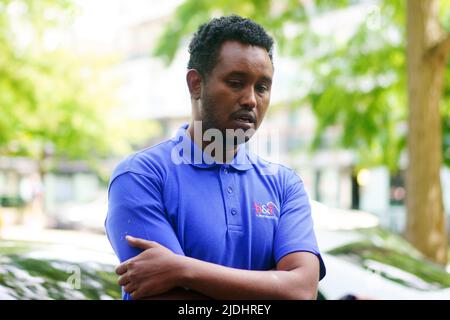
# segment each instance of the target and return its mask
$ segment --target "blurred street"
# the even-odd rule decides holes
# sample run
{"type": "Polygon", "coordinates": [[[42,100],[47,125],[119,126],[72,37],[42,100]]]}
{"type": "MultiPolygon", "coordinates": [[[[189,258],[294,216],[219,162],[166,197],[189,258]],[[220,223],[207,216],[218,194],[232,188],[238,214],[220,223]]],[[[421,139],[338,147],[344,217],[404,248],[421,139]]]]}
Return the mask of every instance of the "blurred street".
{"type": "Polygon", "coordinates": [[[2,236],[2,240],[16,240],[38,242],[46,242],[64,244],[75,245],[100,251],[113,253],[112,249],[107,239],[106,235],[85,231],[84,231],[49,229],[35,229],[24,226],[10,226],[3,231],[2,236]]]}
{"type": "Polygon", "coordinates": [[[239,14],[261,23],[274,38],[273,64],[276,70],[270,90],[270,106],[258,131],[249,143],[262,158],[285,165],[297,172],[312,203],[312,213],[320,249],[330,260],[330,268],[321,288],[324,297],[335,299],[347,293],[378,294],[377,298],[450,298],[450,63],[435,63],[430,54],[414,51],[426,45],[407,46],[414,41],[426,41],[443,51],[437,57],[450,57],[450,0],[428,0],[424,6],[409,11],[407,6],[418,1],[363,0],[347,1],[229,1],[203,1],[201,6],[194,0],[58,0],[52,1],[0,0],[0,262],[0,284],[0,296],[16,299],[75,299],[81,296],[66,288],[65,267],[75,265],[89,275],[91,265],[98,264],[90,275],[93,283],[81,297],[89,299],[121,297],[113,267],[119,264],[105,233],[104,223],[108,210],[108,187],[114,169],[126,156],[171,138],[180,127],[190,121],[191,99],[186,83],[186,68],[189,57],[188,42],[198,24],[218,15],[239,14]],[[420,21],[416,15],[429,18],[430,29],[416,30],[417,25],[406,21],[420,21]],[[423,75],[430,65],[439,65],[440,71],[433,75],[423,75]],[[438,43],[437,30],[447,35],[446,42],[438,43]],[[411,86],[412,80],[435,79],[411,86]],[[416,63],[409,62],[412,57],[426,57],[416,63]],[[416,71],[407,68],[428,62],[416,71]],[[434,88],[427,86],[439,83],[443,86],[434,88]],[[420,100],[414,94],[423,94],[420,100]]]}
{"type": "MultiPolygon", "coordinates": [[[[106,235],[85,231],[46,229],[40,229],[23,226],[10,226],[4,230],[0,243],[4,246],[6,241],[26,241],[32,243],[41,243],[45,246],[57,246],[59,250],[52,249],[52,257],[74,262],[79,261],[83,262],[92,261],[114,265],[117,265],[119,261],[115,255],[107,239],[106,235]]],[[[31,256],[38,258],[40,253],[36,253],[31,256]]]]}

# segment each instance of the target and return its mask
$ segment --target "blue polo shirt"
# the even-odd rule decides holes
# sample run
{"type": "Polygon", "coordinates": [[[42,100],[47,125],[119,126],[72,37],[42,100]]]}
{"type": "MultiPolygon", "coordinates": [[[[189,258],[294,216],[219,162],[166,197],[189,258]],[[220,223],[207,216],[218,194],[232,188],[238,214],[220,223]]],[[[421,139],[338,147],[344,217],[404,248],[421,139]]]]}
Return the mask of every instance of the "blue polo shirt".
{"type": "MultiPolygon", "coordinates": [[[[112,174],[109,187],[109,205],[105,226],[108,238],[121,263],[143,251],[129,246],[125,238],[127,234],[157,242],[178,254],[234,268],[253,270],[272,270],[281,258],[290,253],[298,251],[306,251],[317,255],[320,261],[320,280],[325,276],[325,269],[314,234],[309,201],[301,179],[291,169],[265,161],[247,150],[246,145],[241,145],[233,161],[227,164],[217,163],[201,151],[188,135],[184,124],[174,138],[133,154],[121,162],[112,174]]],[[[129,294],[124,294],[124,299],[130,299],[129,294]]]]}

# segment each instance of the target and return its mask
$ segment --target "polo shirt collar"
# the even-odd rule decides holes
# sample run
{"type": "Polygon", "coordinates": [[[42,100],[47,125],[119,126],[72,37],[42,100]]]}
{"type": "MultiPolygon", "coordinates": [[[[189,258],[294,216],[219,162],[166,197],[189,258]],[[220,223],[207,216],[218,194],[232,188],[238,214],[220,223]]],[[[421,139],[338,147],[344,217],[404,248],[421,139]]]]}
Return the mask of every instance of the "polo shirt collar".
{"type": "Polygon", "coordinates": [[[238,150],[236,155],[230,163],[226,164],[222,163],[218,163],[208,154],[203,152],[200,148],[191,138],[187,131],[188,124],[183,124],[178,130],[176,134],[172,140],[177,143],[185,143],[187,147],[191,149],[191,154],[185,153],[181,151],[180,155],[183,159],[183,163],[187,163],[199,168],[211,168],[217,166],[228,165],[239,171],[245,171],[253,168],[253,162],[246,149],[247,149],[248,145],[244,144],[238,147],[238,150]],[[198,159],[195,158],[196,154],[198,159]]]}

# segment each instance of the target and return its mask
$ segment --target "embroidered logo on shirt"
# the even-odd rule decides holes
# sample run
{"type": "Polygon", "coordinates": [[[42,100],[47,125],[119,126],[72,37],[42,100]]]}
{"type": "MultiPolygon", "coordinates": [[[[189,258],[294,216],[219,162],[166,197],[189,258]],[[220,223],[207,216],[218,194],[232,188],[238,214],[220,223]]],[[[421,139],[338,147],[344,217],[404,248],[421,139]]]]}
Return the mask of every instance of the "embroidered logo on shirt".
{"type": "Polygon", "coordinates": [[[254,202],[254,208],[256,212],[256,216],[258,217],[265,218],[277,218],[279,215],[280,211],[278,207],[272,202],[268,202],[267,204],[261,204],[254,202]]]}

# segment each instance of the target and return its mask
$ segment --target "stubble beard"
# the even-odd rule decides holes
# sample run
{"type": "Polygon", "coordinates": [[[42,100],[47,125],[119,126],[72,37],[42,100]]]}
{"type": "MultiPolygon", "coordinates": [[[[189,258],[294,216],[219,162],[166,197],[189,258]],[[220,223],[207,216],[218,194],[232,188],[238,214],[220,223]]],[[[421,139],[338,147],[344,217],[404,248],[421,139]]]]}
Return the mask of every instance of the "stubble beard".
{"type": "Polygon", "coordinates": [[[253,135],[257,131],[254,129],[250,129],[244,132],[241,128],[237,130],[224,128],[219,126],[219,119],[216,118],[214,111],[214,106],[216,105],[216,101],[212,98],[206,93],[202,93],[202,105],[201,109],[202,119],[202,124],[203,134],[209,129],[215,129],[220,131],[222,135],[222,140],[221,142],[223,146],[228,148],[232,147],[235,148],[239,145],[248,142],[253,135]]]}

